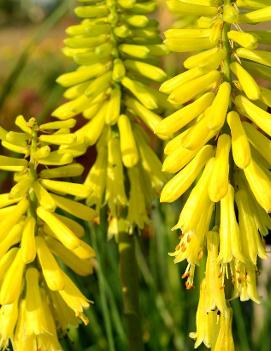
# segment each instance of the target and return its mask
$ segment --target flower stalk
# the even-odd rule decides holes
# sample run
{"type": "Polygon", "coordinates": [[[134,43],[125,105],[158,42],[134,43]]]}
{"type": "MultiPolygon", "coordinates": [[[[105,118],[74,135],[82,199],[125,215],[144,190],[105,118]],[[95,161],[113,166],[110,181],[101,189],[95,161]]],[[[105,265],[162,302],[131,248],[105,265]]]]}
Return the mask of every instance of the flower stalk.
{"type": "Polygon", "coordinates": [[[144,351],[142,332],[140,311],[139,302],[139,293],[138,270],[135,252],[135,236],[123,231],[119,232],[119,239],[118,243],[121,286],[123,298],[123,309],[126,322],[128,341],[128,351],[144,351]]]}

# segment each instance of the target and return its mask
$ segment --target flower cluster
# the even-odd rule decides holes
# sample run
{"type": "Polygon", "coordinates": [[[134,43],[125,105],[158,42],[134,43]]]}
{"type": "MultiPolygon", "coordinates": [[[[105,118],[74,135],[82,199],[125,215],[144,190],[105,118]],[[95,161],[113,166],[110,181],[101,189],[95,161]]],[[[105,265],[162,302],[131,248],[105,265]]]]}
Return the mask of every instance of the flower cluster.
{"type": "Polygon", "coordinates": [[[160,90],[168,95],[168,101],[177,109],[156,126],[155,131],[158,136],[170,139],[165,148],[166,157],[163,164],[163,171],[175,174],[162,190],[161,202],[173,202],[184,194],[188,194],[177,224],[173,229],[181,229],[181,237],[174,253],[175,262],[188,260],[188,266],[184,276],[188,278],[186,283],[188,288],[192,287],[195,268],[201,262],[207,248],[207,258],[205,278],[201,284],[201,290],[197,316],[196,347],[202,342],[215,351],[234,348],[230,331],[231,314],[227,300],[238,296],[241,301],[250,299],[259,302],[256,286],[257,259],[266,257],[264,237],[271,228],[271,222],[268,214],[271,210],[270,142],[271,130],[271,116],[267,109],[271,106],[271,91],[260,85],[258,78],[269,82],[271,78],[271,53],[257,48],[261,44],[270,43],[270,32],[251,29],[244,32],[241,28],[242,24],[255,24],[271,20],[271,6],[267,6],[265,1],[236,0],[209,0],[204,2],[196,0],[168,0],[168,6],[173,13],[182,16],[173,28],[165,32],[165,43],[172,52],[193,52],[184,62],[185,71],[162,84],[160,90]],[[224,289],[228,285],[233,288],[224,289]]]}
{"type": "Polygon", "coordinates": [[[75,61],[79,66],[75,71],[64,74],[57,79],[58,83],[67,88],[63,96],[69,100],[53,112],[54,116],[62,120],[81,114],[88,120],[84,126],[75,132],[78,138],[77,154],[83,154],[88,146],[97,144],[97,158],[85,182],[91,192],[86,203],[99,209],[103,204],[108,204],[113,219],[123,217],[131,224],[135,224],[142,228],[148,219],[148,210],[154,192],[159,192],[164,180],[159,160],[150,147],[141,124],[147,125],[152,131],[160,120],[158,113],[169,105],[164,94],[154,89],[151,85],[156,82],[161,83],[166,79],[166,75],[157,65],[159,58],[167,51],[159,36],[158,21],[147,18],[156,8],[156,1],[138,1],[104,0],[102,1],[83,1],[83,4],[75,9],[76,15],[82,19],[81,24],[72,26],[67,29],[68,37],[65,41],[64,53],[75,61]]]}
{"type": "Polygon", "coordinates": [[[57,332],[65,332],[70,325],[78,325],[80,319],[87,324],[87,318],[84,314],[84,309],[88,308],[90,302],[79,290],[66,272],[68,268],[82,276],[92,274],[95,251],[83,241],[84,229],[73,217],[88,221],[95,221],[96,215],[94,210],[74,200],[70,196],[87,197],[89,191],[85,185],[60,180],[61,178],[76,177],[82,174],[84,168],[79,164],[73,162],[73,155],[64,149],[76,142],[76,136],[70,132],[76,121],[72,119],[46,123],[39,126],[33,117],[28,122],[20,115],[15,122],[20,131],[16,132],[0,129],[1,144],[5,148],[23,157],[0,156],[0,169],[14,173],[14,184],[9,192],[0,195],[0,348],[6,348],[11,342],[15,351],[32,350],[56,351],[62,350],[57,337],[57,332]]]}

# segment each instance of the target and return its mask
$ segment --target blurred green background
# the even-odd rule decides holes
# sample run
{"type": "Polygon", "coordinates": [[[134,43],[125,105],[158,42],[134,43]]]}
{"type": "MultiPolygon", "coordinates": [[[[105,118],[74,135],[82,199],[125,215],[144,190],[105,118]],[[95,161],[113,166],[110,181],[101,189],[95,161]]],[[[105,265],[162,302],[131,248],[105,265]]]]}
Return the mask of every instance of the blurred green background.
{"type": "MultiPolygon", "coordinates": [[[[0,0],[0,124],[6,128],[12,128],[14,118],[21,112],[27,117],[35,116],[41,120],[49,119],[51,111],[62,101],[62,88],[55,84],[55,78],[73,65],[61,52],[66,26],[78,22],[73,15],[74,0],[0,0]]],[[[195,315],[198,296],[198,284],[200,273],[195,277],[195,289],[186,292],[181,276],[186,264],[175,265],[167,253],[173,250],[178,240],[178,233],[169,231],[176,222],[180,205],[162,206],[156,203],[153,210],[152,223],[137,239],[137,257],[140,274],[140,300],[144,339],[147,351],[193,351],[193,343],[188,336],[189,332],[195,330],[195,315]]],[[[106,216],[103,212],[101,225],[97,227],[86,227],[86,238],[97,251],[97,267],[94,275],[84,279],[73,276],[82,290],[95,303],[88,313],[90,321],[89,326],[80,326],[79,330],[70,329],[66,336],[61,337],[64,350],[81,351],[127,351],[125,327],[123,321],[121,294],[119,281],[118,250],[114,240],[107,240],[106,216]]],[[[248,302],[240,304],[237,300],[233,303],[234,313],[234,323],[233,327],[238,351],[271,351],[271,262],[269,258],[263,264],[259,280],[259,291],[264,300],[259,307],[248,302]]],[[[163,4],[157,13],[163,29],[167,27],[171,19],[163,4]]],[[[172,72],[180,69],[180,58],[170,57],[163,64],[172,72]]]]}

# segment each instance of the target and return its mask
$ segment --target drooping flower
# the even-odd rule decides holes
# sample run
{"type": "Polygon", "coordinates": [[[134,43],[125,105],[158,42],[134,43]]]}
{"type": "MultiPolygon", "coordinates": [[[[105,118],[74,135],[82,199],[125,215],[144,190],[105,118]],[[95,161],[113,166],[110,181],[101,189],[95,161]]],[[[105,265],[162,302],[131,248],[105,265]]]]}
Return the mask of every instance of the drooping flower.
{"type": "MultiPolygon", "coordinates": [[[[88,146],[96,144],[97,156],[96,161],[90,169],[85,182],[90,192],[86,203],[98,209],[105,205],[109,206],[109,218],[112,225],[120,220],[125,219],[130,227],[136,224],[141,230],[148,221],[148,214],[154,195],[160,190],[165,178],[161,171],[160,161],[149,146],[150,142],[144,134],[143,124],[152,131],[161,119],[159,115],[162,109],[171,106],[166,100],[165,95],[152,87],[153,83],[162,83],[166,78],[166,74],[157,65],[157,59],[168,51],[161,42],[157,21],[147,16],[156,10],[156,1],[135,1],[129,2],[108,0],[81,3],[75,10],[76,15],[82,19],[80,24],[67,28],[68,37],[65,41],[64,53],[75,61],[79,66],[75,71],[61,75],[57,81],[66,88],[64,95],[69,101],[60,106],[53,112],[53,116],[63,120],[82,114],[87,121],[85,125],[75,132],[78,138],[78,153],[84,154],[88,146]],[[136,201],[140,201],[141,206],[135,206],[136,201]],[[137,190],[143,185],[145,191],[137,190]]],[[[69,152],[69,145],[65,149],[69,152]]]]}
{"type": "Polygon", "coordinates": [[[9,193],[0,194],[0,305],[0,348],[4,350],[11,342],[15,351],[26,350],[61,350],[57,335],[59,331],[65,332],[69,326],[78,324],[81,320],[85,323],[89,322],[83,311],[90,307],[90,301],[82,294],[63,269],[66,266],[82,277],[92,273],[95,254],[94,250],[83,240],[84,230],[82,226],[70,216],[93,222],[97,216],[94,210],[76,201],[72,197],[87,197],[90,190],[84,185],[58,179],[60,178],[81,176],[83,168],[80,164],[73,162],[73,155],[62,151],[61,146],[76,144],[76,136],[70,132],[76,121],[71,119],[62,122],[50,122],[39,126],[33,117],[27,122],[22,115],[15,120],[20,132],[8,132],[1,128],[1,142],[4,147],[24,157],[0,156],[0,169],[14,173],[14,184],[9,193]]]}
{"type": "MultiPolygon", "coordinates": [[[[202,2],[197,1],[167,0],[169,9],[183,20],[165,32],[165,43],[172,52],[189,52],[190,56],[184,60],[185,71],[163,83],[159,90],[168,95],[168,100],[176,110],[159,123],[155,129],[156,134],[164,139],[170,139],[165,148],[166,156],[163,165],[163,170],[176,175],[168,181],[161,193],[161,202],[172,202],[185,194],[186,199],[177,224],[173,229],[181,229],[181,240],[173,254],[176,263],[185,259],[189,262],[185,275],[189,278],[187,287],[193,286],[193,277],[196,266],[200,264],[207,245],[208,256],[206,266],[206,277],[202,285],[207,292],[204,299],[209,301],[209,305],[219,304],[218,308],[221,314],[220,331],[215,344],[208,341],[204,343],[213,350],[234,349],[229,329],[231,324],[231,314],[221,307],[214,270],[219,266],[219,280],[233,283],[233,297],[240,297],[241,301],[251,299],[256,302],[260,301],[256,288],[257,258],[266,258],[264,238],[270,228],[271,195],[270,158],[269,154],[271,133],[270,90],[260,85],[258,78],[270,81],[271,53],[257,47],[268,42],[264,31],[250,30],[244,31],[241,26],[247,23],[254,24],[271,21],[271,6],[249,1],[239,1],[235,2],[218,0],[202,2]],[[210,250],[209,229],[218,233],[216,248],[217,258],[210,267],[210,255],[214,255],[214,249],[210,250]],[[209,278],[212,270],[214,277],[209,278]],[[186,15],[191,20],[185,21],[186,15]]],[[[196,344],[210,339],[199,325],[207,317],[201,314],[201,297],[197,318],[198,338],[196,344]]]]}

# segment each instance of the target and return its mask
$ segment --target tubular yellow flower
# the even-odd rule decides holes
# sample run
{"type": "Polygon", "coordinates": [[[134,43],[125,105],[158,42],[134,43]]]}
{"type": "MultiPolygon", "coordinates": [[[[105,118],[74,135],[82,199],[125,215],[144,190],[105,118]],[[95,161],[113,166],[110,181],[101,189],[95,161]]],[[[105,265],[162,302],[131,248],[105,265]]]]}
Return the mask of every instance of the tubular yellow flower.
{"type": "Polygon", "coordinates": [[[47,329],[46,321],[43,309],[43,304],[39,284],[39,273],[37,269],[33,268],[29,268],[26,273],[26,304],[25,309],[26,307],[26,323],[25,325],[26,335],[37,335],[46,333],[50,332],[47,329]]]}
{"type": "Polygon", "coordinates": [[[233,257],[240,261],[244,262],[245,258],[243,255],[239,227],[236,218],[234,208],[234,191],[233,187],[229,184],[228,192],[225,197],[221,200],[220,211],[220,227],[219,231],[220,237],[220,246],[219,259],[223,264],[228,263],[232,261],[233,257]]]}
{"type": "Polygon", "coordinates": [[[22,260],[23,260],[25,264],[32,262],[33,262],[36,256],[36,245],[35,238],[36,226],[36,222],[35,218],[31,217],[28,217],[25,222],[22,234],[21,243],[21,248],[22,260]]]}
{"type": "Polygon", "coordinates": [[[222,134],[218,139],[216,152],[214,165],[211,177],[209,183],[208,190],[210,199],[214,202],[220,201],[226,194],[228,190],[229,161],[229,153],[231,145],[231,138],[226,134],[222,134]]]}
{"type": "Polygon", "coordinates": [[[190,122],[201,114],[210,105],[214,97],[214,93],[208,92],[194,102],[186,106],[167,117],[159,123],[155,130],[155,132],[159,137],[163,138],[168,138],[172,136],[175,132],[179,130],[185,126],[190,122]]]}
{"type": "Polygon", "coordinates": [[[232,138],[232,152],[234,161],[237,166],[242,169],[246,168],[249,164],[251,159],[251,155],[250,148],[247,136],[242,123],[241,124],[240,116],[234,111],[228,112],[227,121],[229,126],[230,126],[232,138]]]}
{"type": "Polygon", "coordinates": [[[271,179],[268,170],[261,167],[256,161],[252,159],[248,167],[244,171],[246,178],[251,189],[256,199],[263,209],[267,212],[271,212],[271,179]]]}
{"type": "Polygon", "coordinates": [[[138,161],[138,154],[136,145],[133,133],[129,119],[126,115],[121,115],[118,120],[118,124],[120,135],[120,145],[122,157],[123,164],[128,168],[130,168],[136,165],[138,161]]]}
{"type": "Polygon", "coordinates": [[[224,124],[229,105],[231,89],[231,85],[227,82],[225,82],[220,85],[216,96],[210,108],[207,113],[208,123],[208,127],[211,129],[217,130],[221,129],[224,124]]]}
{"type": "Polygon", "coordinates": [[[0,324],[1,328],[0,335],[0,347],[4,349],[8,348],[9,339],[13,338],[15,327],[17,322],[18,314],[18,301],[16,301],[12,303],[7,305],[3,305],[0,310],[0,324]]]}
{"type": "Polygon", "coordinates": [[[191,162],[169,181],[164,187],[161,194],[160,201],[163,202],[172,202],[179,198],[192,184],[199,174],[206,163],[213,155],[214,149],[211,145],[207,145],[200,150],[191,162]]]}
{"type": "Polygon", "coordinates": [[[17,252],[14,260],[10,266],[4,277],[0,292],[0,301],[1,305],[7,305],[15,302],[19,297],[21,293],[23,276],[25,266],[22,260],[21,251],[22,250],[18,250],[18,252],[17,252]]]}

